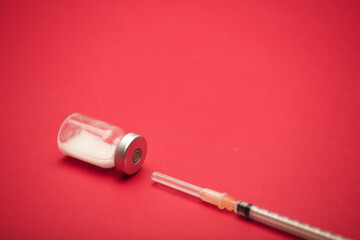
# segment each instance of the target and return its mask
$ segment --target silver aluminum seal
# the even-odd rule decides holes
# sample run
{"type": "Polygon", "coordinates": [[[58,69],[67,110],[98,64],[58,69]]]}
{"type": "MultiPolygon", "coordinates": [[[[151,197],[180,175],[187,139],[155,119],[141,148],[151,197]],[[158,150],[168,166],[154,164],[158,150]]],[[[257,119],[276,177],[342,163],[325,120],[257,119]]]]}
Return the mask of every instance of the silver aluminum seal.
{"type": "Polygon", "coordinates": [[[114,161],[116,169],[125,173],[129,175],[135,174],[138,170],[139,171],[145,159],[147,151],[147,143],[144,137],[140,135],[133,133],[129,133],[125,135],[116,148],[114,161]]]}

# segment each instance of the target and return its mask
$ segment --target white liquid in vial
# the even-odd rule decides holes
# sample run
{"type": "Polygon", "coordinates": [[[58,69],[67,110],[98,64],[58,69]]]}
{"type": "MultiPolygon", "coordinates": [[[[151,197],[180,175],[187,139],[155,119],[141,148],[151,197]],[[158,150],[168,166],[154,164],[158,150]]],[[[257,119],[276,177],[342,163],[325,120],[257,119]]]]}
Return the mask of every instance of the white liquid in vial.
{"type": "Polygon", "coordinates": [[[98,166],[104,168],[110,168],[114,167],[114,156],[117,145],[108,144],[104,142],[101,138],[88,132],[82,129],[78,134],[75,134],[72,138],[65,142],[61,144],[61,151],[66,154],[73,157],[81,160],[98,166]]]}

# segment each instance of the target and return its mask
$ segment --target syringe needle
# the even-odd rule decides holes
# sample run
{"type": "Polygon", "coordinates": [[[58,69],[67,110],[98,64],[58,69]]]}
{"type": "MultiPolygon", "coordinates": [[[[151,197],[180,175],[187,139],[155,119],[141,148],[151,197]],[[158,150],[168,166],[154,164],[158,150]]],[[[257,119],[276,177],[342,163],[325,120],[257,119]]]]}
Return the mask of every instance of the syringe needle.
{"type": "Polygon", "coordinates": [[[168,176],[157,172],[152,173],[152,179],[157,182],[199,198],[206,202],[210,203],[217,206],[221,209],[225,208],[230,211],[233,211],[239,215],[260,222],[264,224],[297,236],[305,239],[328,240],[342,240],[349,239],[332,233],[321,229],[289,218],[267,210],[242,201],[236,201],[233,197],[229,197],[226,193],[217,192],[210,189],[199,187],[174,178],[168,176]]]}

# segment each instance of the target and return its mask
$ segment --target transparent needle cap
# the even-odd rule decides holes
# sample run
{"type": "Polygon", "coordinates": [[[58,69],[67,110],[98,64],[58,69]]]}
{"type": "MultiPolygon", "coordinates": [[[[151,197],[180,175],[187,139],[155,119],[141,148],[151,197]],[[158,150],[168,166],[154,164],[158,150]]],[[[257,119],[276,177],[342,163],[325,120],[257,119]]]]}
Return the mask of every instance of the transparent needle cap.
{"type": "Polygon", "coordinates": [[[171,177],[157,172],[154,172],[152,175],[152,180],[154,180],[154,181],[162,184],[167,186],[178,190],[196,197],[200,198],[200,193],[203,189],[203,188],[193,185],[177,179],[171,177]]]}
{"type": "Polygon", "coordinates": [[[230,211],[234,210],[236,203],[233,197],[229,197],[226,193],[222,193],[214,191],[210,189],[204,188],[199,187],[183,181],[174,178],[157,172],[152,173],[152,179],[154,181],[170,187],[191,195],[199,198],[204,201],[217,206],[221,209],[225,208],[230,211]]]}

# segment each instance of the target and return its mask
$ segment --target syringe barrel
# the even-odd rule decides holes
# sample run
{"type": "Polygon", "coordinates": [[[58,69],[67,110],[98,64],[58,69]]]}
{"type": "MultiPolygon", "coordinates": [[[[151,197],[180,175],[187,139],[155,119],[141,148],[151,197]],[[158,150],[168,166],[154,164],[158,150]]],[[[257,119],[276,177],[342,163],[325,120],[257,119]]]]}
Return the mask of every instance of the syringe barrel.
{"type": "Polygon", "coordinates": [[[238,206],[236,212],[240,215],[244,216],[253,220],[275,228],[294,235],[305,239],[320,240],[347,240],[348,238],[335,234],[313,226],[307,224],[278,214],[256,206],[238,200],[238,206]]]}

